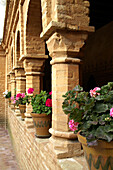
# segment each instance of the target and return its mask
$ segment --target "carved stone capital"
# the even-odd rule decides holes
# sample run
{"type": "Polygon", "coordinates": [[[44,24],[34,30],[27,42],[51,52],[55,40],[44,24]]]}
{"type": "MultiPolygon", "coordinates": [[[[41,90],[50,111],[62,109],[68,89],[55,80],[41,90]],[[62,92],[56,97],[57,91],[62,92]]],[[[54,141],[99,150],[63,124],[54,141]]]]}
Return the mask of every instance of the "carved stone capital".
{"type": "Polygon", "coordinates": [[[9,73],[10,77],[10,80],[15,80],[15,72],[14,71],[10,71],[9,73]]]}
{"type": "Polygon", "coordinates": [[[67,57],[76,58],[82,54],[80,54],[81,52],[81,48],[84,46],[85,42],[86,38],[87,40],[88,35],[87,33],[73,32],[66,32],[58,31],[60,32],[55,32],[49,39],[47,42],[48,49],[50,53],[50,55],[53,59],[57,57],[67,57]]]}
{"type": "Polygon", "coordinates": [[[26,74],[29,73],[42,72],[43,71],[45,59],[25,59],[23,63],[24,63],[24,67],[26,74]]]}
{"type": "Polygon", "coordinates": [[[24,68],[15,68],[15,77],[25,77],[25,73],[24,68]]]}

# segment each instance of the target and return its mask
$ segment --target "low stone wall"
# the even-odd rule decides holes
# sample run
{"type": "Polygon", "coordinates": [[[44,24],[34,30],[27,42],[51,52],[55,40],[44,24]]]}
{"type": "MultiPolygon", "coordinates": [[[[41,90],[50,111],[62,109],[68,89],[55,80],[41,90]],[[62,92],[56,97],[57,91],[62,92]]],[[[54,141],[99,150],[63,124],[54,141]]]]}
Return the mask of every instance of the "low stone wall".
{"type": "Polygon", "coordinates": [[[10,106],[8,109],[8,127],[11,138],[15,152],[17,159],[19,163],[20,167],[21,170],[62,170],[60,169],[69,170],[83,170],[81,169],[87,170],[87,166],[84,157],[78,157],[63,159],[57,159],[55,154],[50,145],[49,140],[50,139],[46,139],[36,138],[34,134],[35,132],[34,128],[30,129],[27,129],[25,125],[25,122],[21,120],[20,116],[16,116],[15,112],[11,110],[10,106]]]}

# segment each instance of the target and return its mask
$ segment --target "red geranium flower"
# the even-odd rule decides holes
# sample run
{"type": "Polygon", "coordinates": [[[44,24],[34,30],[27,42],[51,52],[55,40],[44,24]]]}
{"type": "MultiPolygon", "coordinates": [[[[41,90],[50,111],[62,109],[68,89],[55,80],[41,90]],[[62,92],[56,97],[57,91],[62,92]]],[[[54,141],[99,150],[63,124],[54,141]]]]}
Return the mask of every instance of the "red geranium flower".
{"type": "Polygon", "coordinates": [[[28,94],[32,94],[34,90],[34,88],[29,88],[28,90],[28,94]]]}
{"type": "Polygon", "coordinates": [[[48,95],[52,95],[52,91],[48,93],[50,94],[48,95]]]}
{"type": "Polygon", "coordinates": [[[47,99],[46,102],[46,106],[51,107],[52,107],[52,99],[47,99]]]}
{"type": "Polygon", "coordinates": [[[20,94],[19,92],[16,96],[17,98],[18,96],[18,98],[22,96],[21,92],[20,94]]]}

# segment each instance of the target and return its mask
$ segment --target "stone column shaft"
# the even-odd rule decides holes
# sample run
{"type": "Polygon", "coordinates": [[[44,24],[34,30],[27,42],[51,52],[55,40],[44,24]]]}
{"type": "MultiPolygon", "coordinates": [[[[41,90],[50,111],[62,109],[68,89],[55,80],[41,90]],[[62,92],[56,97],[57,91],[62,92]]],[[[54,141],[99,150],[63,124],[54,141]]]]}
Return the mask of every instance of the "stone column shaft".
{"type": "Polygon", "coordinates": [[[15,75],[16,79],[15,77],[16,81],[16,94],[19,93],[25,93],[26,91],[26,80],[24,68],[15,68],[15,75]]]}
{"type": "Polygon", "coordinates": [[[14,96],[15,94],[16,83],[15,78],[15,74],[12,70],[12,72],[10,72],[10,77],[11,89],[11,96],[14,96]]]}

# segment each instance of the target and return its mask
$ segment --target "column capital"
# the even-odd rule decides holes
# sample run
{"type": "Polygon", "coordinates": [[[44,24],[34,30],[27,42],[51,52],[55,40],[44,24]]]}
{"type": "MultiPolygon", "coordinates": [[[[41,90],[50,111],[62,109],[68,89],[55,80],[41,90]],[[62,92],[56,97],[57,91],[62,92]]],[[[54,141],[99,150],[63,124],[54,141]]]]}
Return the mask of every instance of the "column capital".
{"type": "Polygon", "coordinates": [[[30,59],[26,58],[28,59],[24,59],[23,64],[24,62],[24,67],[26,74],[31,74],[29,73],[34,74],[38,73],[36,74],[38,74],[43,71],[44,67],[43,69],[44,66],[45,58],[40,59],[34,58],[28,58],[30,59]]]}
{"type": "Polygon", "coordinates": [[[84,45],[87,38],[88,38],[88,34],[85,32],[79,33],[81,32],[76,33],[78,32],[70,32],[62,31],[58,31],[56,32],[48,39],[47,43],[48,49],[50,53],[50,55],[52,58],[52,59],[61,57],[64,58],[68,58],[66,57],[73,58],[79,58],[82,54],[81,49],[84,45]]]}
{"type": "Polygon", "coordinates": [[[15,70],[15,77],[17,78],[18,77],[22,78],[23,77],[24,78],[25,77],[25,73],[24,68],[20,67],[15,67],[14,72],[15,70]]]}

